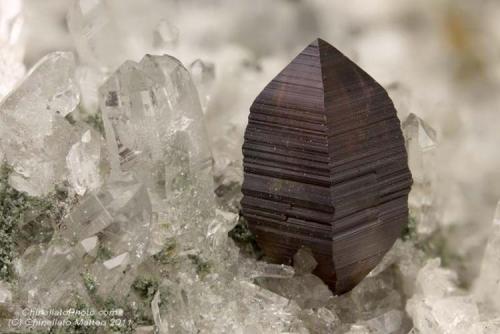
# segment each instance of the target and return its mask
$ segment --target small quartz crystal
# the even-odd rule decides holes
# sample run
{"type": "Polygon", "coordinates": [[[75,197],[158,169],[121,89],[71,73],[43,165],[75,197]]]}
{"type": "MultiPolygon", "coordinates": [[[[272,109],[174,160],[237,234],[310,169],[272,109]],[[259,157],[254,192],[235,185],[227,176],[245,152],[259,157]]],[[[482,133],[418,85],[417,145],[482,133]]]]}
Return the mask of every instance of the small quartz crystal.
{"type": "Polygon", "coordinates": [[[402,125],[408,157],[408,161],[410,169],[414,178],[414,183],[409,196],[409,207],[416,224],[416,231],[419,236],[430,236],[438,227],[438,223],[435,216],[434,189],[436,181],[435,166],[435,156],[438,145],[436,131],[427,123],[422,119],[412,113],[407,118],[402,125]]]}
{"type": "Polygon", "coordinates": [[[500,254],[498,250],[500,249],[500,201],[497,205],[495,214],[484,253],[482,261],[479,275],[475,283],[475,292],[479,299],[486,303],[495,310],[500,310],[500,254]]]}
{"type": "Polygon", "coordinates": [[[97,189],[101,183],[101,178],[99,169],[101,160],[101,146],[100,135],[96,132],[88,129],[82,136],[79,142],[75,143],[70,149],[66,158],[66,162],[69,173],[69,181],[78,195],[84,195],[86,191],[97,189]]]}
{"type": "Polygon", "coordinates": [[[206,62],[200,59],[197,59],[190,65],[189,70],[199,93],[203,109],[206,110],[208,102],[210,102],[211,92],[215,79],[215,65],[212,63],[206,62]]]}
{"type": "Polygon", "coordinates": [[[316,267],[318,263],[314,258],[312,252],[309,248],[303,247],[297,251],[293,258],[294,267],[296,274],[304,274],[311,273],[316,267]]]}

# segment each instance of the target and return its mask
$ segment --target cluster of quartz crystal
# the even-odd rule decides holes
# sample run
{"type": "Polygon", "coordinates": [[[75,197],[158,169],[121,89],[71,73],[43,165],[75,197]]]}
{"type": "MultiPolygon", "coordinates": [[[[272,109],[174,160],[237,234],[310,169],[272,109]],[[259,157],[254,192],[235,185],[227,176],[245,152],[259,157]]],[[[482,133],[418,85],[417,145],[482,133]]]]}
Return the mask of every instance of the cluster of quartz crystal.
{"type": "Polygon", "coordinates": [[[405,137],[406,146],[408,153],[408,163],[412,172],[414,183],[409,198],[409,205],[412,218],[417,222],[416,227],[417,233],[424,236],[429,236],[436,231],[438,225],[435,215],[435,201],[434,197],[435,183],[435,159],[437,143],[437,135],[435,130],[431,127],[422,119],[412,113],[407,118],[403,123],[402,126],[405,137]]]}
{"type": "MultiPolygon", "coordinates": [[[[314,21],[293,9],[295,5],[313,11],[303,2],[260,0],[247,4],[224,0],[223,20],[229,28],[210,35],[231,40],[243,36],[246,49],[234,47],[221,50],[217,62],[193,51],[184,65],[172,56],[161,55],[179,47],[183,33],[193,35],[196,29],[212,31],[211,22],[192,7],[179,21],[194,31],[180,31],[168,20],[166,1],[72,0],[67,20],[77,57],[70,52],[53,52],[41,58],[24,77],[21,0],[0,0],[0,119],[0,160],[11,168],[7,183],[0,183],[1,196],[10,196],[14,190],[33,199],[54,201],[59,214],[46,215],[28,210],[19,215],[19,236],[32,236],[16,245],[18,253],[12,261],[16,275],[0,284],[0,332],[25,333],[31,329],[8,327],[7,319],[19,317],[24,307],[71,307],[77,304],[92,309],[123,308],[135,325],[114,332],[143,334],[172,333],[418,334],[457,333],[491,334],[500,332],[499,280],[500,207],[492,224],[478,277],[470,289],[463,286],[460,275],[438,258],[426,252],[440,228],[436,213],[434,165],[437,147],[436,132],[418,116],[410,115],[402,125],[415,184],[410,199],[412,217],[410,227],[379,264],[357,287],[342,296],[334,296],[325,284],[312,273],[318,264],[308,248],[300,248],[293,258],[293,267],[261,261],[248,233],[238,216],[241,181],[241,152],[243,119],[261,84],[270,80],[274,61],[281,68],[284,62],[278,56],[255,60],[256,49],[279,53],[280,43],[293,50],[293,41],[311,31],[311,24],[297,25],[298,20],[314,21]],[[248,32],[240,19],[249,13],[280,28],[279,37],[267,31],[269,25],[262,24],[248,32]],[[49,237],[40,237],[39,227],[50,231],[49,237]],[[238,247],[228,233],[245,245],[238,247]],[[275,10],[260,11],[266,5],[275,10]]],[[[319,15],[331,22],[331,12],[346,13],[345,18],[334,22],[353,28],[351,20],[373,23],[365,11],[353,10],[360,2],[340,3],[331,1],[319,15]]],[[[374,52],[374,34],[358,34],[351,39],[371,52],[359,54],[362,61],[368,53],[374,64],[391,62],[393,58],[374,52]]],[[[214,39],[200,33],[194,44],[214,39]]],[[[54,328],[51,332],[70,333],[74,328],[54,328]]],[[[396,105],[413,104],[397,96],[396,105]]],[[[398,7],[393,0],[381,9],[398,7]]],[[[1,226],[10,223],[9,217],[2,216],[1,226]]],[[[16,209],[2,205],[2,214],[16,209]]],[[[397,40],[392,31],[384,39],[397,40]]],[[[3,197],[1,203],[18,204],[3,197]]],[[[102,333],[113,332],[111,328],[101,328],[102,333]]],[[[0,241],[7,239],[2,230],[0,241]]]]}

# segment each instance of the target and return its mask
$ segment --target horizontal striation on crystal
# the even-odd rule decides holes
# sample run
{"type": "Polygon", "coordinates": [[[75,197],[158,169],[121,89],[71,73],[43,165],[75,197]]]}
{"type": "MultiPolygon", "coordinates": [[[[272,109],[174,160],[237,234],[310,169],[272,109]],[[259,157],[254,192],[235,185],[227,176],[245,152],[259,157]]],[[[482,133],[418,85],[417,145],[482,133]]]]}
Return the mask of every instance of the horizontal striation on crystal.
{"type": "Polygon", "coordinates": [[[319,38],[312,43],[270,82],[255,100],[251,107],[243,148],[244,159],[243,212],[258,242],[268,257],[275,261],[289,263],[299,248],[308,246],[318,264],[314,273],[324,280],[336,294],[351,290],[378,263],[400,234],[408,219],[407,197],[412,183],[403,136],[394,106],[384,89],[371,77],[332,46],[319,38]]]}

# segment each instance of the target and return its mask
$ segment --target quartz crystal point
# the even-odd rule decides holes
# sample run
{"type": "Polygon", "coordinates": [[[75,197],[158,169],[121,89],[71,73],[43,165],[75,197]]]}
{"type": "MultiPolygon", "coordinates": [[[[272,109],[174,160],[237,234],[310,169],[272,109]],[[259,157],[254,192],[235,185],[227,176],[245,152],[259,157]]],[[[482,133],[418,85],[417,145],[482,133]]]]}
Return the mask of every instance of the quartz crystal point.
{"type": "Polygon", "coordinates": [[[437,144],[437,135],[435,130],[423,120],[414,114],[412,112],[403,123],[402,126],[405,137],[406,146],[408,151],[408,161],[410,169],[411,169],[413,178],[416,183],[422,183],[428,181],[428,174],[430,159],[432,162],[432,156],[437,144]]]}
{"type": "Polygon", "coordinates": [[[79,134],[65,117],[76,109],[79,102],[79,91],[74,79],[75,61],[72,53],[66,52],[54,52],[41,59],[33,68],[17,89],[12,92],[5,98],[0,106],[0,151],[4,152],[6,161],[15,169],[8,182],[18,190],[37,196],[45,194],[53,190],[54,185],[64,180],[67,173],[65,162],[65,158],[72,144],[79,140],[79,134]]]}
{"type": "Polygon", "coordinates": [[[133,0],[72,0],[67,17],[68,27],[81,60],[85,63],[101,69],[114,70],[127,59],[138,60],[146,53],[164,49],[177,41],[176,28],[165,23],[164,16],[168,9],[167,2],[156,0],[137,1],[133,0]]]}
{"type": "Polygon", "coordinates": [[[213,85],[215,78],[215,65],[212,63],[205,62],[200,59],[198,59],[191,63],[189,68],[193,81],[197,88],[199,93],[201,102],[205,111],[210,100],[211,89],[213,85]]]}
{"type": "Polygon", "coordinates": [[[71,147],[66,158],[66,162],[69,173],[69,182],[77,194],[81,196],[85,194],[85,191],[97,189],[101,183],[101,178],[99,170],[101,159],[101,148],[100,135],[95,131],[91,130],[87,130],[82,136],[80,140],[71,147]]]}
{"type": "Polygon", "coordinates": [[[213,183],[211,173],[211,156],[198,95],[188,72],[178,60],[169,56],[153,56],[147,55],[138,63],[127,61],[108,79],[100,89],[101,105],[108,149],[111,154],[112,175],[119,177],[120,173],[131,172],[148,187],[156,200],[181,200],[189,201],[190,205],[182,205],[190,208],[191,214],[213,210],[213,183]]]}
{"type": "Polygon", "coordinates": [[[497,206],[492,228],[489,237],[483,257],[480,273],[475,284],[476,295],[486,304],[491,308],[497,311],[500,311],[500,242],[500,201],[497,206]]]}
{"type": "Polygon", "coordinates": [[[412,181],[408,166],[404,141],[394,106],[384,89],[372,78],[335,48],[319,38],[312,43],[266,86],[251,106],[243,150],[244,158],[243,213],[260,246],[269,258],[275,261],[289,263],[298,249],[304,246],[311,249],[318,264],[314,273],[324,280],[335,293],[342,293],[351,289],[372,270],[399,236],[408,219],[407,197],[412,181]]]}
{"type": "Polygon", "coordinates": [[[81,242],[84,249],[90,250],[92,243],[87,239],[98,236],[100,249],[106,249],[110,261],[107,266],[110,270],[116,266],[112,260],[118,261],[128,259],[128,263],[140,263],[144,258],[146,249],[151,236],[151,204],[145,187],[129,176],[117,181],[106,184],[100,189],[86,195],[63,221],[61,235],[71,242],[81,242]],[[129,255],[124,256],[125,252],[129,255]]]}

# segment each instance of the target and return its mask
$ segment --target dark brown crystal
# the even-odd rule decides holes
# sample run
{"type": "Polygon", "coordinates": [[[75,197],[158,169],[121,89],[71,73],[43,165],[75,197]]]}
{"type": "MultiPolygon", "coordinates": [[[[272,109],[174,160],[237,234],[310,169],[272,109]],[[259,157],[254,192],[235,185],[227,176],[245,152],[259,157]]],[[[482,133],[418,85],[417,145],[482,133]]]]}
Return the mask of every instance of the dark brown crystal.
{"type": "Polygon", "coordinates": [[[392,102],[384,89],[374,79],[327,42],[319,39],[312,43],[266,86],[256,99],[251,107],[243,148],[244,160],[244,174],[242,211],[260,247],[269,258],[279,263],[291,263],[295,252],[302,246],[311,248],[318,265],[314,273],[324,280],[333,292],[340,294],[350,290],[374,268],[400,235],[408,220],[407,198],[412,182],[399,120],[392,102]]]}

